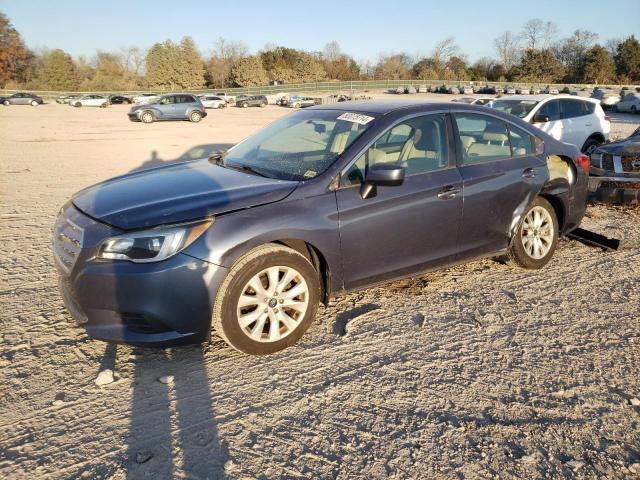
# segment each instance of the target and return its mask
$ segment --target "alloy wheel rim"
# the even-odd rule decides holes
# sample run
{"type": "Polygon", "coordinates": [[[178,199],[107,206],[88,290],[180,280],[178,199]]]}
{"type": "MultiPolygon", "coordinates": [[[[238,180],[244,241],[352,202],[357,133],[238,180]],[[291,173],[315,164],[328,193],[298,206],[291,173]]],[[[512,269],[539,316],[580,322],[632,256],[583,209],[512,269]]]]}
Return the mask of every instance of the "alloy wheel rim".
{"type": "Polygon", "coordinates": [[[549,212],[544,208],[540,206],[534,206],[527,214],[524,219],[521,236],[521,240],[525,251],[529,257],[538,260],[544,258],[549,252],[553,243],[554,233],[554,227],[552,218],[549,212]]]}
{"type": "Polygon", "coordinates": [[[252,277],[243,288],[237,304],[237,317],[240,328],[251,339],[258,342],[267,343],[276,342],[286,337],[298,328],[304,319],[309,305],[309,291],[307,283],[302,275],[296,269],[285,266],[274,266],[263,270],[252,277]]]}

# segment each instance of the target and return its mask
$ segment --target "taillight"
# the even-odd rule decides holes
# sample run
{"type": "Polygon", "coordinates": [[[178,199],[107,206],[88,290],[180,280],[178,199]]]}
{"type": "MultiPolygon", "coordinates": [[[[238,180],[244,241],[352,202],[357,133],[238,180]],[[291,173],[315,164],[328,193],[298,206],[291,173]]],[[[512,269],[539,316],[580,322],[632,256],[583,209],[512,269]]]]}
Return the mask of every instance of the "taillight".
{"type": "Polygon", "coordinates": [[[590,157],[584,154],[578,154],[574,159],[575,162],[577,166],[587,173],[589,172],[590,166],[590,157]]]}
{"type": "Polygon", "coordinates": [[[604,119],[607,122],[611,122],[611,117],[610,117],[606,115],[605,114],[604,119]]]}

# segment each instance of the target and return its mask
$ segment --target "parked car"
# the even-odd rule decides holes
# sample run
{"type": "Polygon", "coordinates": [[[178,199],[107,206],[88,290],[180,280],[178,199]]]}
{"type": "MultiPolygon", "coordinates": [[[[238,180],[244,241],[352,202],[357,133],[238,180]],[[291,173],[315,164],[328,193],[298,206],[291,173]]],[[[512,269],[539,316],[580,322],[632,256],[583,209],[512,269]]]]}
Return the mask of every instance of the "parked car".
{"type": "Polygon", "coordinates": [[[611,126],[610,119],[605,114],[597,100],[586,98],[579,98],[567,95],[538,95],[536,96],[512,96],[508,98],[496,99],[488,105],[495,109],[514,115],[536,126],[557,140],[575,145],[583,152],[589,154],[598,146],[608,140],[611,126]]]}
{"type": "Polygon", "coordinates": [[[427,85],[419,85],[417,89],[417,93],[428,93],[429,91],[427,85]]]}
{"type": "Polygon", "coordinates": [[[225,100],[227,104],[230,103],[235,103],[236,101],[236,97],[231,95],[229,95],[225,92],[216,92],[214,96],[219,97],[225,100]]]}
{"type": "Polygon", "coordinates": [[[511,86],[507,86],[506,88],[505,86],[504,92],[505,94],[514,95],[516,94],[516,92],[515,88],[511,86]]]}
{"type": "Polygon", "coordinates": [[[473,87],[469,85],[460,85],[457,87],[460,94],[465,94],[465,95],[469,94],[473,94],[473,87]]]}
{"type": "Polygon", "coordinates": [[[404,88],[404,93],[407,94],[416,94],[417,92],[416,88],[414,86],[410,85],[409,85],[404,88]]]}
{"type": "Polygon", "coordinates": [[[396,88],[394,92],[396,94],[404,94],[405,92],[404,87],[400,87],[400,86],[396,88]]]}
{"type": "Polygon", "coordinates": [[[460,97],[462,98],[453,99],[452,102],[480,105],[480,106],[485,105],[494,100],[494,98],[488,97],[460,97]]]}
{"type": "Polygon", "coordinates": [[[194,123],[198,122],[207,115],[205,108],[199,99],[195,95],[189,94],[165,94],[148,104],[133,106],[128,113],[128,116],[131,121],[140,121],[144,123],[151,123],[155,121],[176,120],[188,120],[194,123]]]}
{"type": "Polygon", "coordinates": [[[61,104],[68,104],[72,101],[81,97],[82,97],[82,94],[65,94],[67,95],[63,95],[59,96],[56,100],[56,103],[61,104]]]}
{"type": "Polygon", "coordinates": [[[2,102],[5,106],[14,105],[26,105],[37,106],[44,103],[43,99],[37,95],[31,93],[19,92],[2,98],[2,102]]]}
{"type": "Polygon", "coordinates": [[[530,89],[529,93],[532,95],[536,95],[541,94],[541,92],[540,88],[532,86],[530,89]]]}
{"type": "Polygon", "coordinates": [[[267,98],[263,95],[255,95],[253,96],[246,96],[238,97],[236,101],[236,106],[244,108],[253,106],[264,107],[268,104],[267,98]]]}
{"type": "Polygon", "coordinates": [[[556,88],[548,85],[545,89],[543,89],[542,93],[546,94],[557,95],[559,94],[559,90],[556,88]]]}
{"type": "Polygon", "coordinates": [[[108,100],[110,104],[131,104],[133,100],[129,97],[122,95],[111,95],[108,100]]]}
{"type": "Polygon", "coordinates": [[[93,94],[82,95],[81,97],[70,102],[69,105],[76,107],[81,107],[85,106],[106,108],[109,102],[108,98],[103,95],[93,94]]]}
{"type": "Polygon", "coordinates": [[[640,126],[626,139],[599,146],[591,155],[591,165],[589,181],[589,188],[591,199],[611,203],[631,203],[636,204],[640,203],[640,126]]]}
{"type": "Polygon", "coordinates": [[[446,93],[451,94],[459,94],[461,93],[458,88],[459,87],[453,86],[447,86],[446,89],[446,93]]]}
{"type": "Polygon", "coordinates": [[[214,109],[225,108],[228,104],[224,98],[218,96],[203,94],[204,95],[199,95],[199,99],[205,108],[210,108],[214,109]]]}
{"type": "Polygon", "coordinates": [[[160,97],[160,94],[154,93],[145,93],[136,96],[132,99],[134,104],[139,105],[149,103],[154,101],[160,97]]]}
{"type": "Polygon", "coordinates": [[[595,88],[590,97],[599,100],[601,105],[603,109],[607,109],[611,108],[615,105],[620,101],[620,96],[616,93],[612,91],[599,88],[595,88]]]}
{"type": "Polygon", "coordinates": [[[627,112],[635,114],[640,112],[640,93],[633,92],[631,93],[627,93],[619,102],[615,103],[612,107],[612,111],[617,112],[627,112]]]}
{"type": "Polygon", "coordinates": [[[523,95],[527,95],[530,94],[530,89],[527,87],[519,87],[515,88],[515,94],[523,95]]]}
{"type": "Polygon", "coordinates": [[[311,97],[291,96],[288,100],[287,106],[291,108],[302,108],[311,106],[315,105],[315,99],[311,97]]]}
{"type": "Polygon", "coordinates": [[[295,344],[312,323],[319,303],[337,295],[465,261],[506,254],[518,266],[539,270],[551,260],[559,238],[579,225],[586,208],[589,159],[572,146],[557,141],[515,116],[460,103],[388,102],[337,103],[313,107],[285,116],[227,151],[202,160],[164,166],[115,178],[80,191],[62,208],[54,226],[53,249],[64,302],[74,318],[95,339],[144,345],[168,345],[208,341],[212,330],[235,349],[251,354],[270,354],[295,344]]]}

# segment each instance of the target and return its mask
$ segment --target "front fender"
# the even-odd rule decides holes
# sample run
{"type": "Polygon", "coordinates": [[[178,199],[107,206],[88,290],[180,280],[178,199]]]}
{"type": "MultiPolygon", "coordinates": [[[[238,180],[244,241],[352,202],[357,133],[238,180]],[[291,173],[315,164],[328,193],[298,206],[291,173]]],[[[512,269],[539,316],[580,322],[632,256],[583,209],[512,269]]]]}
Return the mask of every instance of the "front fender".
{"type": "Polygon", "coordinates": [[[214,224],[206,233],[183,252],[187,254],[205,261],[229,268],[244,254],[256,247],[268,243],[286,240],[304,241],[319,251],[325,260],[332,277],[332,288],[338,290],[342,288],[342,267],[337,206],[334,192],[326,192],[320,195],[307,198],[287,199],[274,203],[232,212],[216,217],[214,224]]]}

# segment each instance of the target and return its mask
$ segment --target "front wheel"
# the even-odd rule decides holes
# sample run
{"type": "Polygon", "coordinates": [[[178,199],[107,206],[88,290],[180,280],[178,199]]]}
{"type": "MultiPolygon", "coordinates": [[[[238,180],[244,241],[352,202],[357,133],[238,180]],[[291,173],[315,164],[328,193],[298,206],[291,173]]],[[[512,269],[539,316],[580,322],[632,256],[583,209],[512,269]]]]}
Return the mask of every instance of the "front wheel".
{"type": "Polygon", "coordinates": [[[79,102],[77,102],[74,104],[75,105],[73,106],[78,108],[82,106],[83,105],[79,102]]]}
{"type": "Polygon", "coordinates": [[[242,108],[247,108],[248,106],[248,102],[247,104],[246,102],[242,104],[242,108]]]}
{"type": "Polygon", "coordinates": [[[197,111],[193,111],[189,116],[189,120],[194,123],[198,123],[202,118],[202,117],[201,113],[197,111]]]}
{"type": "Polygon", "coordinates": [[[37,101],[33,100],[32,102],[31,100],[31,105],[34,106],[34,107],[39,105],[39,103],[37,101]]]}
{"type": "Polygon", "coordinates": [[[557,246],[559,227],[555,212],[551,204],[545,199],[538,196],[524,215],[507,253],[507,258],[520,267],[528,269],[539,269],[545,266],[550,260],[557,246]]]}
{"type": "Polygon", "coordinates": [[[143,123],[147,123],[148,124],[153,122],[154,121],[154,117],[153,113],[147,111],[143,113],[142,114],[140,118],[143,123]]]}
{"type": "Polygon", "coordinates": [[[274,353],[295,344],[310,326],[315,316],[320,297],[320,286],[316,270],[306,257],[293,249],[276,244],[267,244],[253,250],[241,257],[230,270],[219,289],[215,300],[213,316],[213,330],[233,348],[242,352],[255,355],[262,355],[274,353]]]}

